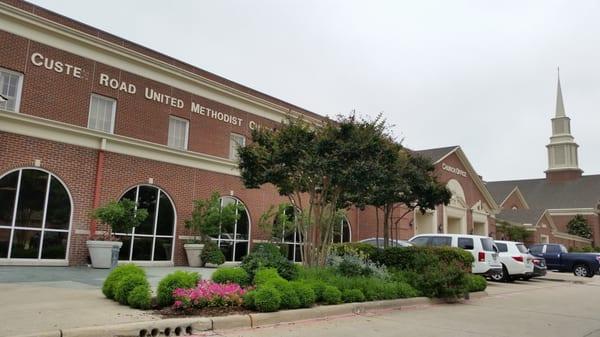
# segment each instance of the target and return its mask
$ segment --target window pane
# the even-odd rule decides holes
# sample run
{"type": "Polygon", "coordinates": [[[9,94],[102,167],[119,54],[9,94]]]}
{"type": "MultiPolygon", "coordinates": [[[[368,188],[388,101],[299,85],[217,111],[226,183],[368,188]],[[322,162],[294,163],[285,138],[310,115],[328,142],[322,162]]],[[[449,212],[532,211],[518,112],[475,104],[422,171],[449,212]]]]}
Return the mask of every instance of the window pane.
{"type": "Polygon", "coordinates": [[[33,258],[37,259],[38,257],[39,248],[41,231],[27,230],[15,230],[13,238],[11,256],[13,258],[33,258]]]}
{"type": "Polygon", "coordinates": [[[472,238],[458,238],[458,247],[463,249],[470,250],[474,249],[474,245],[473,240],[472,238]]]}
{"type": "Polygon", "coordinates": [[[168,146],[180,149],[186,149],[186,144],[185,140],[187,135],[187,126],[188,122],[183,120],[171,117],[169,120],[168,145],[168,146]]]}
{"type": "Polygon", "coordinates": [[[51,180],[47,210],[46,221],[45,228],[60,229],[68,229],[71,209],[69,197],[65,188],[56,178],[52,177],[51,180]]]}
{"type": "Polygon", "coordinates": [[[248,215],[246,210],[245,209],[238,212],[240,217],[237,223],[237,239],[240,240],[248,240],[249,226],[248,215]]]}
{"type": "Polygon", "coordinates": [[[491,239],[487,238],[482,238],[481,241],[482,247],[484,251],[494,251],[493,245],[493,241],[491,239]]]}
{"type": "Polygon", "coordinates": [[[350,226],[348,222],[344,221],[343,229],[342,242],[350,242],[351,240],[350,226]]]}
{"type": "Polygon", "coordinates": [[[507,244],[503,243],[498,243],[497,241],[496,245],[500,253],[501,252],[507,252],[508,250],[507,244]]]}
{"type": "Polygon", "coordinates": [[[68,237],[68,232],[57,232],[45,231],[44,236],[42,250],[42,259],[66,259],[66,252],[68,237]]]}
{"type": "Polygon", "coordinates": [[[8,256],[8,252],[10,237],[11,230],[9,229],[0,229],[0,258],[7,258],[8,256]]]}
{"type": "Polygon", "coordinates": [[[172,244],[173,240],[170,238],[156,238],[154,256],[154,260],[157,261],[167,261],[171,260],[172,244]]]}
{"type": "Polygon", "coordinates": [[[108,132],[112,132],[111,128],[113,124],[113,120],[114,116],[113,113],[116,103],[113,99],[102,97],[93,94],[91,100],[90,104],[89,119],[88,128],[108,132]]]}
{"type": "Polygon", "coordinates": [[[154,228],[155,217],[158,189],[154,187],[148,186],[140,186],[139,190],[138,201],[138,209],[146,209],[148,212],[148,216],[135,230],[135,234],[153,234],[154,228]]]}
{"type": "Polygon", "coordinates": [[[134,237],[133,250],[132,260],[147,261],[151,260],[152,249],[152,245],[153,239],[150,237],[134,237]]]}
{"type": "Polygon", "coordinates": [[[129,256],[130,252],[131,237],[129,236],[118,236],[119,239],[123,244],[119,252],[119,260],[129,260],[130,254],[129,256]]]}
{"type": "Polygon", "coordinates": [[[12,226],[12,221],[13,213],[16,194],[16,189],[18,181],[18,176],[19,172],[17,171],[7,175],[0,180],[0,226],[12,226]]]}
{"type": "Polygon", "coordinates": [[[128,199],[132,201],[136,201],[136,197],[137,187],[135,187],[129,190],[129,191],[125,193],[121,199],[128,199]]]}
{"type": "Polygon", "coordinates": [[[0,102],[0,109],[4,109],[10,111],[16,111],[17,104],[16,100],[17,100],[19,85],[22,76],[0,70],[0,93],[8,100],[4,102],[0,102]]]}
{"type": "Polygon", "coordinates": [[[156,234],[159,235],[173,235],[173,231],[175,218],[174,210],[170,200],[165,194],[161,192],[160,195],[159,209],[156,234]]]}
{"type": "Polygon", "coordinates": [[[233,242],[231,241],[221,241],[220,244],[220,248],[224,255],[226,261],[234,261],[232,260],[233,256],[233,242]]]}
{"type": "Polygon", "coordinates": [[[22,173],[19,198],[17,209],[17,214],[15,226],[40,228],[42,226],[43,210],[46,193],[48,174],[42,171],[36,170],[23,170],[22,173]]]}
{"type": "Polygon", "coordinates": [[[240,261],[247,255],[248,251],[248,242],[239,242],[235,244],[237,245],[236,246],[235,261],[240,261]]]}
{"type": "Polygon", "coordinates": [[[430,246],[450,246],[451,244],[451,237],[432,237],[430,246]]]}

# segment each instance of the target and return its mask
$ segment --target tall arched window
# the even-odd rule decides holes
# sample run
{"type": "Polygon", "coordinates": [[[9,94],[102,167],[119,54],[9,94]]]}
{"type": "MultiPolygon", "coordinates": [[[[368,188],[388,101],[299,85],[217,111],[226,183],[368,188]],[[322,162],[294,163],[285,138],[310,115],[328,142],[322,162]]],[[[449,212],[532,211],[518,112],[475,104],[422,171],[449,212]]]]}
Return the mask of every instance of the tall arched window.
{"type": "Polygon", "coordinates": [[[234,203],[240,206],[237,210],[239,218],[234,224],[222,226],[218,237],[212,239],[217,242],[227,261],[231,261],[233,262],[240,261],[248,254],[249,248],[250,226],[250,219],[246,207],[239,199],[229,196],[221,197],[221,207],[234,203]]]}
{"type": "Polygon", "coordinates": [[[147,210],[149,214],[146,220],[137,227],[133,229],[132,233],[115,233],[123,242],[119,256],[119,260],[130,261],[171,261],[172,257],[176,217],[174,206],[169,196],[161,189],[157,187],[148,185],[140,185],[132,188],[123,195],[121,199],[128,199],[137,202],[138,208],[142,208],[147,210]]]}
{"type": "Polygon", "coordinates": [[[69,241],[69,233],[71,221],[72,205],[70,195],[61,181],[55,176],[48,172],[38,169],[20,169],[9,173],[0,178],[0,259],[66,260],[69,241]]]}
{"type": "Polygon", "coordinates": [[[290,206],[285,209],[283,214],[288,222],[294,224],[291,226],[281,226],[281,228],[274,228],[274,232],[272,234],[274,241],[283,245],[287,252],[287,258],[292,261],[298,262],[302,262],[301,252],[301,248],[303,240],[300,231],[295,227],[296,215],[294,206],[290,206]]]}

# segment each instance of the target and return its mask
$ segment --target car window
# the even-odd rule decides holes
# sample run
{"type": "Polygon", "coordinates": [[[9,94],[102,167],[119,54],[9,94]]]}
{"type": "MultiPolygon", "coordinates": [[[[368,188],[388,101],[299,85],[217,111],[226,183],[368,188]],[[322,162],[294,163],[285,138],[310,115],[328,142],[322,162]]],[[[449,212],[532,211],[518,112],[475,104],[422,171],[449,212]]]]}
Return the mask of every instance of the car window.
{"type": "Polygon", "coordinates": [[[500,253],[501,252],[508,252],[508,248],[506,243],[501,243],[497,242],[495,243],[500,253]]]}
{"type": "Polygon", "coordinates": [[[467,250],[473,250],[474,248],[473,238],[458,238],[458,247],[467,250]]]}
{"type": "Polygon", "coordinates": [[[536,254],[541,254],[543,249],[543,245],[534,245],[529,248],[530,252],[536,254]]]}
{"type": "Polygon", "coordinates": [[[516,244],[516,246],[519,251],[519,252],[524,253],[528,253],[528,249],[526,248],[524,244],[516,244]]]}
{"type": "Polygon", "coordinates": [[[494,252],[494,246],[493,241],[489,238],[482,238],[480,239],[481,241],[482,247],[484,251],[489,251],[494,252]]]}
{"type": "Polygon", "coordinates": [[[552,254],[556,254],[561,253],[561,249],[559,245],[548,245],[546,249],[546,253],[552,254]]]}
{"type": "Polygon", "coordinates": [[[421,236],[423,237],[417,237],[410,241],[413,245],[418,246],[425,246],[428,244],[430,237],[426,236],[421,236]]]}
{"type": "Polygon", "coordinates": [[[430,243],[431,246],[451,246],[452,237],[438,236],[440,237],[435,236],[437,237],[432,237],[430,243]]]}

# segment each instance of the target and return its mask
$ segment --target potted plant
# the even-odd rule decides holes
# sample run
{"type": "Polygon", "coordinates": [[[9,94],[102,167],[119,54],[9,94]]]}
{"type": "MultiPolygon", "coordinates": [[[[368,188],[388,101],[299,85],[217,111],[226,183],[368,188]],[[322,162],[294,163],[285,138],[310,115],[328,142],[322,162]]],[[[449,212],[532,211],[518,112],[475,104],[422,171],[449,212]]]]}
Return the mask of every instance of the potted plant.
{"type": "Polygon", "coordinates": [[[92,237],[85,243],[88,247],[93,268],[111,268],[112,264],[113,250],[115,250],[117,255],[123,243],[119,241],[113,234],[115,232],[129,233],[135,227],[142,223],[148,217],[148,213],[146,209],[137,209],[134,201],[128,199],[124,199],[120,201],[112,201],[103,206],[96,209],[92,212],[91,217],[96,220],[108,226],[109,230],[102,235],[92,237]]]}
{"type": "Polygon", "coordinates": [[[237,221],[239,217],[238,207],[234,202],[222,207],[219,193],[213,192],[211,196],[207,199],[194,201],[194,208],[191,219],[185,220],[185,225],[190,231],[192,238],[184,246],[188,260],[189,267],[201,267],[207,262],[202,260],[201,256],[205,246],[209,248],[209,250],[214,251],[215,246],[211,241],[211,237],[218,237],[221,226],[233,228],[233,224],[237,221]]]}

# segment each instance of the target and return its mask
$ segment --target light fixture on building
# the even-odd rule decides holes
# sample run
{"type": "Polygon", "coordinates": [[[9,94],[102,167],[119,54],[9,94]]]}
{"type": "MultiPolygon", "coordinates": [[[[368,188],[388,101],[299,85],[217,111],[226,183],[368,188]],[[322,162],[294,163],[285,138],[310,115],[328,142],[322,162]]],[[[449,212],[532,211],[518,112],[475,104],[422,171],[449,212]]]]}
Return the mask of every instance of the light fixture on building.
{"type": "Polygon", "coordinates": [[[8,100],[9,99],[0,94],[0,103],[7,102],[8,100]]]}

